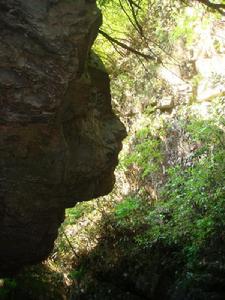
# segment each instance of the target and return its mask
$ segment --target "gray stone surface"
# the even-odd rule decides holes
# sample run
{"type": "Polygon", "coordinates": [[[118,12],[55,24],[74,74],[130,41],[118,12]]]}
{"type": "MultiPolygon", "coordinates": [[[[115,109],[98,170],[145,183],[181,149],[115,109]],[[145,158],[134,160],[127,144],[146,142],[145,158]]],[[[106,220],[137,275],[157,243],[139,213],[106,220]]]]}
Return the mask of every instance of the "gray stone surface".
{"type": "Polygon", "coordinates": [[[92,66],[88,67],[88,55],[101,23],[101,15],[94,1],[82,0],[73,1],[65,0],[0,0],[0,178],[0,276],[15,271],[27,264],[38,262],[46,257],[52,249],[58,228],[63,220],[65,208],[72,206],[78,201],[86,200],[106,194],[112,189],[114,182],[114,169],[117,163],[117,155],[121,148],[121,141],[125,136],[125,129],[112,110],[108,76],[106,72],[92,66]]]}

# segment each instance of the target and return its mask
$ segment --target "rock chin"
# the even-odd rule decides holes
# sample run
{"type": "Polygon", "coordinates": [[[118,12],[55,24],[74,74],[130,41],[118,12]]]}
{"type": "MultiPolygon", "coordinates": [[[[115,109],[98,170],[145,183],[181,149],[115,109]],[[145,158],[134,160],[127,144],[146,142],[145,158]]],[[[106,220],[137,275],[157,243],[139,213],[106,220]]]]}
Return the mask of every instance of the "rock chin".
{"type": "Polygon", "coordinates": [[[121,142],[126,134],[123,126],[112,111],[108,74],[101,68],[88,64],[90,50],[101,23],[101,15],[94,1],[88,0],[73,1],[59,0],[0,0],[0,101],[1,105],[0,118],[0,275],[5,275],[16,271],[25,265],[38,262],[47,257],[53,246],[58,228],[63,220],[65,208],[74,206],[76,202],[91,199],[109,193],[114,185],[114,169],[117,163],[117,157],[121,147],[121,142]]]}

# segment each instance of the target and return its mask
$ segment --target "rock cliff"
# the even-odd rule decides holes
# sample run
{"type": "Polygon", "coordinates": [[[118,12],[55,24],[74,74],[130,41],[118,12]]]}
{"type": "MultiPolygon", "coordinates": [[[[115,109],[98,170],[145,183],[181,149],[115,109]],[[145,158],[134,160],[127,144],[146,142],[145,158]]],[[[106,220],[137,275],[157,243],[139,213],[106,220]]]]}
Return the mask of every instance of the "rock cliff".
{"type": "Polygon", "coordinates": [[[45,258],[51,250],[59,227],[64,218],[65,208],[75,205],[77,201],[86,200],[106,194],[111,190],[114,183],[114,169],[117,163],[117,155],[121,148],[121,141],[125,134],[125,129],[112,111],[108,76],[105,71],[88,63],[91,45],[96,37],[101,21],[101,14],[93,0],[29,0],[0,0],[0,101],[1,105],[0,120],[0,274],[4,275],[17,270],[24,265],[37,262],[45,258]]]}

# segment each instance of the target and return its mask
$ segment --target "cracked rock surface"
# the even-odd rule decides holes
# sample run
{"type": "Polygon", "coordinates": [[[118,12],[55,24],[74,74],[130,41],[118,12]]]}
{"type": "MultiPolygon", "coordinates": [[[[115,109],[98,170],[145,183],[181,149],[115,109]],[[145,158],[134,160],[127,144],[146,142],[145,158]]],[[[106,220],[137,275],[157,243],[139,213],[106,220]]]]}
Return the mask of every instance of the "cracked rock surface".
{"type": "Polygon", "coordinates": [[[0,0],[0,164],[0,276],[17,270],[27,264],[38,262],[47,257],[52,248],[59,227],[64,218],[65,208],[73,206],[78,202],[94,198],[109,193],[114,185],[114,172],[122,140],[126,135],[124,127],[112,111],[108,73],[103,70],[88,63],[91,48],[101,22],[101,15],[94,1],[89,0],[0,0]]]}

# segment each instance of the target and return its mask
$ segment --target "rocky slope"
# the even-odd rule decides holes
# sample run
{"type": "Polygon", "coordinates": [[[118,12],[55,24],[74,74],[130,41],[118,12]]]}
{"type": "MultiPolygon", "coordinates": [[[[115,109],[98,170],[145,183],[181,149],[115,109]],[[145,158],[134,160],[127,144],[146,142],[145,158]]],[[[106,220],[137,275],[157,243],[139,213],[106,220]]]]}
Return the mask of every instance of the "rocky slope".
{"type": "Polygon", "coordinates": [[[87,62],[91,46],[97,34],[101,21],[101,15],[94,1],[88,0],[73,1],[53,0],[32,1],[0,0],[0,93],[1,113],[0,124],[1,128],[0,141],[0,274],[4,275],[20,268],[21,266],[39,261],[46,257],[52,248],[54,240],[57,235],[57,230],[64,218],[64,210],[79,201],[90,199],[108,193],[115,182],[113,174],[125,129],[112,111],[108,76],[106,72],[94,65],[89,66],[87,62]]]}

